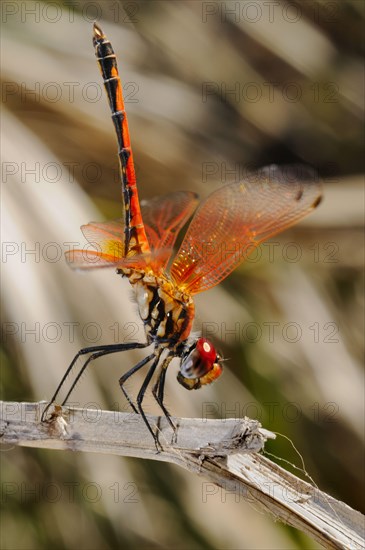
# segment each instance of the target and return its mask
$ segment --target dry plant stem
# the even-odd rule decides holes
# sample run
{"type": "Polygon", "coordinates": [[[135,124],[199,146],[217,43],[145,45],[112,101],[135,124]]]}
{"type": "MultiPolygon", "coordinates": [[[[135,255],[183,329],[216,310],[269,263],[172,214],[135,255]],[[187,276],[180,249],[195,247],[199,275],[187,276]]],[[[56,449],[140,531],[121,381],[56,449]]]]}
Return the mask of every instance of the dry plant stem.
{"type": "Polygon", "coordinates": [[[170,462],[203,476],[226,490],[235,492],[241,497],[271,513],[275,518],[303,531],[326,548],[364,549],[364,516],[346,505],[293,475],[258,453],[264,446],[265,440],[276,437],[271,432],[264,430],[258,422],[247,418],[239,420],[172,419],[178,428],[175,439],[165,418],[149,417],[150,424],[159,426],[158,437],[163,450],[157,454],[153,439],[147,435],[144,421],[137,415],[109,411],[57,408],[50,422],[41,424],[39,420],[46,403],[30,403],[0,402],[0,413],[2,444],[62,450],[82,451],[138,457],[170,462]]]}

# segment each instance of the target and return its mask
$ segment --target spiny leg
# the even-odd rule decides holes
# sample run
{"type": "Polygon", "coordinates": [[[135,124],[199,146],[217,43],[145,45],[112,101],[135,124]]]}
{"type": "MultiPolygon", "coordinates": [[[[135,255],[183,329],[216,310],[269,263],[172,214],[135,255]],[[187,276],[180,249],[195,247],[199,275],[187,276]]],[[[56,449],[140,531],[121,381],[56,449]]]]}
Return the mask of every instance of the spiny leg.
{"type": "Polygon", "coordinates": [[[128,378],[131,376],[151,360],[156,356],[155,353],[153,353],[142,360],[136,365],[123,375],[121,377],[119,380],[119,384],[122,391],[128,402],[135,413],[137,414],[139,413],[137,409],[124,387],[124,385],[128,378]]]}
{"type": "Polygon", "coordinates": [[[50,407],[56,400],[67,378],[70,374],[79,358],[83,355],[90,353],[93,353],[83,365],[80,370],[66,397],[62,404],[63,406],[78,382],[82,374],[90,362],[100,356],[113,353],[125,351],[132,349],[143,348],[147,347],[149,343],[128,343],[126,344],[116,344],[100,346],[95,346],[81,349],[76,355],[67,369],[54,394],[42,413],[41,420],[43,423],[45,420],[46,414],[50,407]]]}
{"type": "Polygon", "coordinates": [[[159,375],[155,385],[153,386],[152,393],[163,412],[166,418],[174,432],[176,432],[176,427],[172,421],[170,415],[163,402],[165,381],[167,369],[173,357],[174,356],[168,356],[163,362],[161,367],[161,371],[159,375]]]}

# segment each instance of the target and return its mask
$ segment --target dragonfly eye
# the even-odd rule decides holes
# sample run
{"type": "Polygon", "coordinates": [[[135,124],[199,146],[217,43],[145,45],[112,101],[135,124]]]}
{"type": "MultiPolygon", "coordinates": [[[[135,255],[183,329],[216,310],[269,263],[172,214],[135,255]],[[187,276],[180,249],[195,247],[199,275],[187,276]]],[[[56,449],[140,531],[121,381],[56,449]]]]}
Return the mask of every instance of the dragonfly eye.
{"type": "Polygon", "coordinates": [[[221,375],[223,369],[219,362],[220,358],[212,344],[206,338],[199,338],[191,347],[183,359],[180,367],[180,371],[177,376],[177,381],[187,389],[198,389],[203,385],[209,384],[221,375]]]}

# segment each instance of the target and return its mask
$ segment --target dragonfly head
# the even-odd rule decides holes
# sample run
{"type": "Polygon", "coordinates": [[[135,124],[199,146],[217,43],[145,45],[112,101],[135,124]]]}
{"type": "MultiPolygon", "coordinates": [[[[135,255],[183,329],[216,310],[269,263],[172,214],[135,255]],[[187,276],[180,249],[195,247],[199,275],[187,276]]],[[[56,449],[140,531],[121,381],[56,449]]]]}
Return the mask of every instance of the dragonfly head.
{"type": "Polygon", "coordinates": [[[181,363],[180,370],[177,376],[177,381],[187,389],[198,389],[202,386],[211,383],[222,374],[223,368],[219,361],[221,360],[214,347],[209,340],[199,337],[190,347],[184,355],[181,363]]]}

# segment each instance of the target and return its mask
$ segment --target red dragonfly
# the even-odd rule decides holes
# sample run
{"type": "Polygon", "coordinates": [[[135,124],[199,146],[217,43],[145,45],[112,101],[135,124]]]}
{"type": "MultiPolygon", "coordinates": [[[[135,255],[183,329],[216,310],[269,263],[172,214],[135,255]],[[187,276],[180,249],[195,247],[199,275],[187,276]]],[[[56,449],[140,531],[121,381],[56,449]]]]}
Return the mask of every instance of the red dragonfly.
{"type": "Polygon", "coordinates": [[[295,166],[280,168],[276,166],[268,166],[246,181],[223,186],[201,203],[192,220],[178,252],[173,256],[173,246],[180,230],[191,216],[197,205],[197,194],[185,191],[175,192],[151,200],[140,206],[128,125],[116,58],[111,44],[98,25],[94,24],[93,43],[104,81],[118,142],[121,183],[124,202],[124,219],[99,223],[92,222],[81,227],[85,239],[96,246],[96,251],[73,250],[65,255],[72,269],[87,269],[115,267],[118,274],[128,278],[134,290],[140,316],[145,328],[146,343],[125,343],[88,347],[79,351],[71,363],[43,414],[43,420],[50,405],[56,401],[61,389],[80,356],[89,354],[62,403],[63,406],[90,362],[102,356],[131,349],[153,347],[149,354],[120,378],[120,386],[134,413],[140,413],[159,450],[158,438],[147,419],[142,406],[146,390],[155,374],[156,380],[152,388],[152,393],[174,431],[175,427],[163,402],[166,371],[173,357],[180,357],[180,369],[176,378],[187,390],[197,389],[214,381],[222,372],[221,360],[212,343],[203,337],[189,339],[194,317],[194,295],[215,286],[230,274],[260,243],[290,226],[306,215],[321,202],[321,187],[315,172],[308,168],[295,166]],[[126,381],[149,362],[150,366],[134,404],[124,387],[126,381]]]}

